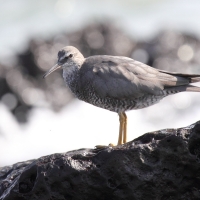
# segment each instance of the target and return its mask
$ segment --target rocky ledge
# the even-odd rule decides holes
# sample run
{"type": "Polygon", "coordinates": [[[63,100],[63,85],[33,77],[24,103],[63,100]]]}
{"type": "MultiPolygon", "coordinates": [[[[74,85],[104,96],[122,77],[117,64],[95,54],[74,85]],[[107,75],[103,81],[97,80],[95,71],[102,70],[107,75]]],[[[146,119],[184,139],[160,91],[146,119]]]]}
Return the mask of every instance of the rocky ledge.
{"type": "Polygon", "coordinates": [[[108,147],[100,149],[81,149],[63,153],[50,155],[34,160],[18,163],[11,166],[4,167],[0,169],[0,199],[3,200],[41,200],[79,200],[91,199],[110,200],[114,199],[141,200],[191,200],[200,199],[200,121],[185,128],[173,129],[168,129],[147,133],[136,139],[123,145],[115,147],[108,147]]]}

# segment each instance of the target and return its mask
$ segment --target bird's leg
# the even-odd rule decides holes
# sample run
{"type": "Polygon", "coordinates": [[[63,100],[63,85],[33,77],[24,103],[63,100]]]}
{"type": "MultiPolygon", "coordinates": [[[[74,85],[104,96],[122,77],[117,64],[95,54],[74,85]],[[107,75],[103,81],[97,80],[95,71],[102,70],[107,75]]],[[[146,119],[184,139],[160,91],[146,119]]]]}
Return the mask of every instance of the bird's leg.
{"type": "Polygon", "coordinates": [[[123,112],[118,114],[119,115],[119,119],[120,123],[119,132],[118,145],[119,145],[123,144],[127,142],[127,117],[125,113],[126,112],[123,112]]]}
{"type": "MultiPolygon", "coordinates": [[[[118,144],[116,145],[120,145],[123,144],[124,139],[123,138],[124,127],[126,127],[126,125],[124,123],[124,118],[126,118],[126,117],[125,113],[118,113],[119,117],[120,126],[119,127],[119,131],[118,144]]],[[[107,146],[103,145],[96,145],[95,148],[98,149],[102,149],[106,147],[114,147],[115,145],[111,143],[107,146]]]]}
{"type": "MultiPolygon", "coordinates": [[[[119,145],[123,144],[127,142],[127,117],[125,113],[126,112],[121,112],[123,113],[118,113],[119,117],[120,126],[119,127],[119,131],[118,144],[116,145],[119,145]]],[[[98,145],[94,146],[98,149],[101,149],[107,147],[108,146],[103,145],[98,145]]],[[[108,145],[110,147],[116,146],[112,144],[112,143],[108,145]]]]}
{"type": "Polygon", "coordinates": [[[122,113],[124,118],[124,122],[123,135],[123,144],[127,142],[127,117],[124,111],[123,113],[122,113]]]}
{"type": "Polygon", "coordinates": [[[119,119],[120,125],[119,130],[118,145],[124,144],[123,143],[123,135],[124,129],[123,131],[124,127],[124,118],[123,113],[119,113],[118,116],[119,114],[119,119]]]}

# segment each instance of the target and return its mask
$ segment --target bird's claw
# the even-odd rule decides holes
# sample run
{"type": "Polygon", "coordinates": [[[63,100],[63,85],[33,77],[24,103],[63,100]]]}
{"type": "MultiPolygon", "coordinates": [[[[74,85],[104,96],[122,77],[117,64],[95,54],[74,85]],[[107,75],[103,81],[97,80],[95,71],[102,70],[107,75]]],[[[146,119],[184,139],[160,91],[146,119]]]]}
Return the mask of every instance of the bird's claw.
{"type": "Polygon", "coordinates": [[[108,145],[96,145],[95,148],[98,149],[103,149],[116,146],[117,145],[115,145],[111,143],[108,145]]]}

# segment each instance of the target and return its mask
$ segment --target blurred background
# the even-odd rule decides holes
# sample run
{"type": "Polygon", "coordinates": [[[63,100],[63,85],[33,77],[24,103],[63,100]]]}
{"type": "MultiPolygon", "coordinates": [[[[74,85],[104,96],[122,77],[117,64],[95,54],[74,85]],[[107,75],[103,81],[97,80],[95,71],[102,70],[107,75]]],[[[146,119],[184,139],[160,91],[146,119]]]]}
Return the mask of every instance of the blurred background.
{"type": "MultiPolygon", "coordinates": [[[[103,0],[99,1],[89,0],[44,0],[40,1],[28,0],[0,0],[0,127],[0,166],[10,165],[17,162],[40,157],[49,154],[63,152],[80,148],[92,148],[98,144],[106,145],[110,143],[117,143],[119,122],[117,114],[106,110],[101,109],[75,99],[65,85],[62,76],[62,72],[56,72],[44,80],[41,76],[56,63],[58,49],[68,45],[72,45],[78,48],[85,57],[97,54],[104,54],[128,56],[159,69],[189,73],[200,73],[200,28],[199,24],[200,14],[200,0],[189,1],[185,0],[103,0]]],[[[184,127],[200,120],[200,94],[194,93],[180,93],[166,98],[158,104],[145,109],[127,112],[128,118],[128,140],[132,140],[144,133],[160,129],[184,127]]]]}

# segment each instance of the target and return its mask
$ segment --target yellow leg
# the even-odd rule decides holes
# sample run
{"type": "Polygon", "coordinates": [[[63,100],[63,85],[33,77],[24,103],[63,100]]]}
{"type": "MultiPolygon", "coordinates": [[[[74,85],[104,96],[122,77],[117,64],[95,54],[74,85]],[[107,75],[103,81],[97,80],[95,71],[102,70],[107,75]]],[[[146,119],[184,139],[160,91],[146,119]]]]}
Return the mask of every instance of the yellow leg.
{"type": "Polygon", "coordinates": [[[118,145],[119,145],[123,144],[127,142],[127,117],[125,113],[126,112],[121,112],[123,113],[119,113],[119,117],[120,125],[119,130],[118,145]]]}
{"type": "Polygon", "coordinates": [[[119,123],[120,121],[119,131],[118,144],[118,145],[122,144],[122,141],[123,137],[122,139],[123,135],[123,118],[122,113],[119,113],[119,123]]]}
{"type": "Polygon", "coordinates": [[[123,138],[123,143],[126,143],[127,141],[127,117],[125,113],[126,112],[123,113],[124,119],[124,125],[123,138]]]}
{"type": "MultiPolygon", "coordinates": [[[[118,113],[119,117],[120,126],[119,127],[119,131],[118,144],[116,145],[119,145],[123,144],[127,142],[127,117],[125,113],[126,112],[121,112],[123,113],[118,113]]],[[[102,145],[96,145],[95,147],[98,149],[104,148],[108,146],[102,145]]],[[[116,146],[112,144],[111,144],[108,145],[111,146],[116,146]]]]}
{"type": "Polygon", "coordinates": [[[127,129],[126,131],[127,127],[127,117],[124,111],[123,113],[119,113],[119,117],[120,125],[119,130],[118,145],[120,145],[124,143],[126,143],[127,139],[127,129]]]}

